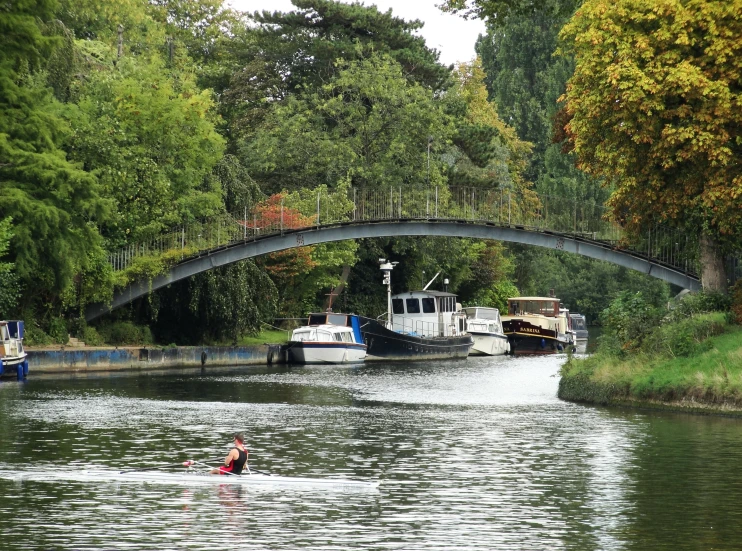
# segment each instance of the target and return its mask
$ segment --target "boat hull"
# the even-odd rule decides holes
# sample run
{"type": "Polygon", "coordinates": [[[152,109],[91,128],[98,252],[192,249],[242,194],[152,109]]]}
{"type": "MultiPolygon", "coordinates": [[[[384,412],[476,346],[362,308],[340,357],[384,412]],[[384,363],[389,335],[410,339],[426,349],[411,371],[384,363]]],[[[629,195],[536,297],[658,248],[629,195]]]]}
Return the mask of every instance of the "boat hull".
{"type": "Polygon", "coordinates": [[[553,330],[549,330],[521,319],[514,319],[503,321],[503,330],[509,341],[511,354],[553,354],[565,352],[568,346],[573,346],[567,335],[559,333],[553,330]]]}
{"type": "Polygon", "coordinates": [[[499,335],[488,333],[484,333],[470,332],[473,339],[473,345],[470,352],[471,356],[484,355],[506,355],[510,349],[508,337],[504,335],[499,335]]]}
{"type": "Polygon", "coordinates": [[[330,342],[292,341],[288,343],[287,349],[288,359],[289,363],[306,364],[327,364],[358,363],[363,362],[367,355],[366,345],[362,344],[341,342],[336,343],[330,342]]]}
{"type": "Polygon", "coordinates": [[[404,360],[465,359],[469,354],[473,341],[470,334],[444,337],[424,337],[394,332],[388,329],[382,324],[375,320],[368,318],[362,318],[361,331],[364,341],[368,347],[366,361],[395,360],[404,360]]]}
{"type": "Polygon", "coordinates": [[[265,486],[283,486],[321,488],[345,491],[373,490],[379,487],[377,482],[338,478],[322,478],[288,477],[256,473],[236,475],[212,475],[207,472],[189,470],[178,472],[144,471],[134,472],[121,472],[102,470],[82,470],[62,472],[32,472],[4,473],[5,476],[14,480],[27,480],[44,481],[67,480],[89,482],[139,483],[192,486],[230,484],[265,486]]]}

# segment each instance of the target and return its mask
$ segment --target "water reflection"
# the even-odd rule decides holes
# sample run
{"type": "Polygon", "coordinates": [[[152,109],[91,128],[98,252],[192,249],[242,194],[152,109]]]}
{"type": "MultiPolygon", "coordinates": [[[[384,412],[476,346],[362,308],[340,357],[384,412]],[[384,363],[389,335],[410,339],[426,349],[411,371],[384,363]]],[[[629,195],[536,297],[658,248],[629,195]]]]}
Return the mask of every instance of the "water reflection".
{"type": "Polygon", "coordinates": [[[247,369],[218,372],[183,371],[175,374],[74,379],[30,379],[27,384],[4,387],[0,392],[0,515],[14,520],[2,525],[3,549],[23,549],[31,538],[39,548],[174,548],[222,548],[236,543],[247,549],[629,549],[733,548],[742,538],[735,500],[742,485],[736,466],[742,458],[738,445],[742,431],[735,420],[591,408],[559,401],[556,397],[561,356],[535,358],[482,358],[430,364],[247,369]],[[224,484],[202,487],[173,487],[141,483],[17,480],[3,475],[39,468],[28,464],[28,457],[44,457],[44,468],[75,470],[90,467],[118,469],[224,456],[225,443],[236,429],[246,431],[252,467],[293,476],[341,476],[382,480],[378,494],[337,493],[314,489],[261,488],[224,484]]]}

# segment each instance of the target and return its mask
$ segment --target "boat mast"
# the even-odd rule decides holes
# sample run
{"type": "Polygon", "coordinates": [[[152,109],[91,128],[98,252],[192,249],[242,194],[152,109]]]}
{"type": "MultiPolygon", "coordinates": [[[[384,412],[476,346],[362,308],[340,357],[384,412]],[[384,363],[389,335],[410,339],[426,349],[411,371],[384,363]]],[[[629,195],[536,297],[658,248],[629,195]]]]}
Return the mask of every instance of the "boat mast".
{"type": "Polygon", "coordinates": [[[380,268],[384,273],[383,284],[387,285],[387,328],[391,330],[392,326],[392,310],[391,287],[391,272],[398,262],[388,262],[387,259],[379,258],[380,268]]]}

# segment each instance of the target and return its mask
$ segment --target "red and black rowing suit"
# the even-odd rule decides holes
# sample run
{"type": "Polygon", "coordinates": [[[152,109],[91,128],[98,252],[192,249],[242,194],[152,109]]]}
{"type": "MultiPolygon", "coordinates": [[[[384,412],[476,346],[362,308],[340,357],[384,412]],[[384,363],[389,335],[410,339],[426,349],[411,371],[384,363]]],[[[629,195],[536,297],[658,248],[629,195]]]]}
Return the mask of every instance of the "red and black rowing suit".
{"type": "Polygon", "coordinates": [[[219,469],[221,474],[228,474],[226,473],[237,475],[241,474],[248,457],[248,450],[240,450],[239,448],[235,448],[238,452],[238,456],[237,460],[231,460],[229,466],[221,466],[219,469]]]}

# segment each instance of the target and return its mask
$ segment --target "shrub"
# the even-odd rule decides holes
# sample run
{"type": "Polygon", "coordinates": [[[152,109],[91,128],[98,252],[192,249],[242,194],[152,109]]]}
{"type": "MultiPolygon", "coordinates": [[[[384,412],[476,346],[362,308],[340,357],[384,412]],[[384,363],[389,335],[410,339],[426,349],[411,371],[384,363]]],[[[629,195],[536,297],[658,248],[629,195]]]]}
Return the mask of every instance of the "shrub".
{"type": "Polygon", "coordinates": [[[724,333],[724,314],[711,314],[699,315],[671,323],[663,322],[663,324],[651,331],[644,341],[642,350],[650,354],[673,357],[688,357],[697,355],[711,348],[709,338],[724,333]]]}
{"type": "Polygon", "coordinates": [[[600,318],[604,329],[604,334],[600,344],[601,350],[612,355],[630,353],[640,348],[643,340],[651,328],[657,326],[664,312],[650,304],[640,292],[633,294],[629,292],[622,292],[601,314],[600,318]]]}
{"type": "Polygon", "coordinates": [[[66,344],[69,340],[69,335],[66,321],[62,318],[55,317],[51,319],[48,330],[48,334],[54,343],[59,344],[66,344]]]}
{"type": "Polygon", "coordinates": [[[115,345],[127,345],[148,344],[152,344],[152,335],[148,327],[140,327],[129,321],[118,321],[98,328],[98,332],[105,342],[115,345]]]}
{"type": "Polygon", "coordinates": [[[715,312],[724,312],[729,311],[732,301],[730,296],[722,293],[707,291],[701,291],[697,293],[688,293],[675,303],[671,305],[671,309],[665,320],[671,322],[680,321],[686,318],[701,314],[715,312]]]}
{"type": "Polygon", "coordinates": [[[101,346],[105,344],[104,340],[98,332],[94,327],[86,326],[83,330],[82,337],[84,342],[89,346],[101,346]]]}
{"type": "Polygon", "coordinates": [[[740,279],[730,290],[731,301],[730,310],[732,321],[734,323],[742,325],[742,279],[740,279]]]}
{"type": "Polygon", "coordinates": [[[26,323],[25,327],[24,342],[24,346],[47,346],[53,344],[53,339],[40,328],[35,325],[32,321],[31,323],[26,323]]]}

